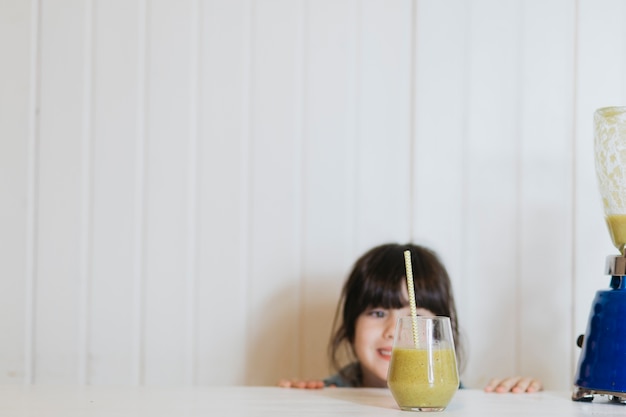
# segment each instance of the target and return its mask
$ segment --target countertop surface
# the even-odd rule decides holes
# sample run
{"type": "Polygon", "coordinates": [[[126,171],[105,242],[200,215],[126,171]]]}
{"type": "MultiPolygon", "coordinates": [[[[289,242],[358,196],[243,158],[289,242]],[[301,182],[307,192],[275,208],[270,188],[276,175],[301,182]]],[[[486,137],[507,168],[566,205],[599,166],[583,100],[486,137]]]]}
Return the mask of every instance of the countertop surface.
{"type": "MultiPolygon", "coordinates": [[[[165,416],[224,416],[228,417],[311,416],[407,416],[413,413],[399,410],[388,389],[373,389],[329,388],[317,390],[288,389],[273,387],[180,387],[54,386],[34,385],[30,386],[0,386],[0,417],[41,417],[114,416],[119,417],[142,416],[158,417],[165,416]]],[[[607,396],[597,396],[593,402],[572,402],[570,392],[560,392],[546,391],[534,394],[488,394],[479,390],[463,389],[457,392],[446,410],[435,414],[463,416],[533,416],[626,416],[626,405],[610,402],[607,396]]]]}

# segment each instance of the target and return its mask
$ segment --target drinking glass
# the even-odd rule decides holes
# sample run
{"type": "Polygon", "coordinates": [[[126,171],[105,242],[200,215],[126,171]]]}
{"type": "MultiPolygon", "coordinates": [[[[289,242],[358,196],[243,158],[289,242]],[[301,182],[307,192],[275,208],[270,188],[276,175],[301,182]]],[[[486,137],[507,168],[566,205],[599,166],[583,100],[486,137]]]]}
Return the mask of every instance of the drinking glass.
{"type": "Polygon", "coordinates": [[[395,400],[400,408],[407,411],[441,411],[446,408],[459,387],[459,381],[458,370],[450,319],[444,316],[428,317],[420,316],[416,317],[402,317],[398,319],[395,330],[392,353],[388,373],[388,386],[395,400]]]}

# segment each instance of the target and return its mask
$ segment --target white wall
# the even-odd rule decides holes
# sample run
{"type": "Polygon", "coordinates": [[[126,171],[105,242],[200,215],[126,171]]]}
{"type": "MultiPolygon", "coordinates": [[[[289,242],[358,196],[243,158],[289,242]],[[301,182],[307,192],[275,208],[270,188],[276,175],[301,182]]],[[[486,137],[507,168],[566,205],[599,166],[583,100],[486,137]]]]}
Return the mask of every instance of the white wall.
{"type": "Polygon", "coordinates": [[[161,384],[273,384],[282,376],[325,377],[326,347],[338,293],[352,262],[368,247],[388,241],[415,241],[435,248],[447,264],[453,279],[469,361],[463,379],[467,386],[480,387],[491,376],[530,374],[542,378],[549,389],[570,389],[578,355],[574,339],[584,331],[594,291],[609,287],[603,272],[605,256],[614,252],[605,227],[594,174],[591,123],[595,108],[626,103],[626,3],[619,0],[237,0],[114,0],[0,1],[0,306],[0,383],[161,384]]]}

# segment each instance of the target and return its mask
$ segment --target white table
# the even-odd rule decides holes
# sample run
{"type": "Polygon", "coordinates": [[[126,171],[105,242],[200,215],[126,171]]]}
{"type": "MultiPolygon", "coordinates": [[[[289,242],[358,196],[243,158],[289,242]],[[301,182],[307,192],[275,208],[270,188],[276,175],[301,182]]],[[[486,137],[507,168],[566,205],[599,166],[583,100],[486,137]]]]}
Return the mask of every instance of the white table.
{"type": "Polygon", "coordinates": [[[626,416],[626,405],[610,403],[607,397],[600,397],[589,403],[571,402],[570,392],[543,392],[535,394],[486,394],[479,390],[459,390],[447,409],[439,413],[416,413],[399,410],[387,389],[361,389],[331,388],[319,390],[303,390],[272,387],[112,387],[0,386],[0,417],[91,417],[172,416],[181,417],[196,416],[200,417],[349,416],[369,417],[422,415],[428,414],[473,417],[478,416],[522,416],[526,417],[557,416],[626,416]]]}

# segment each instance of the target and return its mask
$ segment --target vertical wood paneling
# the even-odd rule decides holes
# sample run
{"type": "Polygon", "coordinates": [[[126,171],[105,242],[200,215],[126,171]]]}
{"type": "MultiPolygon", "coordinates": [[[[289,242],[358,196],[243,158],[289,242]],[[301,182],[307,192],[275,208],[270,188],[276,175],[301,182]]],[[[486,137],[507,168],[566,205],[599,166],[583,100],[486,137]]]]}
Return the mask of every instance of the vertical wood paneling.
{"type": "Polygon", "coordinates": [[[92,0],[85,0],[84,5],[83,64],[83,94],[82,98],[83,114],[81,126],[80,160],[81,164],[80,203],[80,230],[78,259],[79,259],[79,300],[78,357],[78,384],[86,384],[89,377],[89,336],[91,324],[91,305],[92,270],[93,194],[93,101],[94,27],[94,5],[92,0]]]}
{"type": "Polygon", "coordinates": [[[26,169],[27,173],[26,210],[26,240],[25,291],[24,354],[24,384],[30,384],[34,382],[35,330],[35,288],[37,268],[36,262],[37,258],[38,202],[38,185],[40,122],[39,116],[40,100],[41,30],[41,9],[39,1],[33,0],[31,6],[29,23],[30,27],[30,61],[28,69],[30,86],[29,90],[27,158],[26,169]]]}
{"type": "Polygon", "coordinates": [[[468,65],[467,48],[469,5],[463,0],[439,1],[421,0],[416,2],[415,77],[416,92],[414,113],[415,123],[415,134],[413,194],[414,204],[413,236],[416,242],[424,244],[436,250],[447,268],[450,275],[455,293],[460,327],[464,329],[464,319],[467,315],[466,298],[461,295],[466,293],[468,284],[463,265],[466,222],[465,169],[467,101],[467,77],[468,65]]]}
{"type": "Polygon", "coordinates": [[[197,329],[196,322],[197,311],[196,306],[197,300],[195,296],[197,288],[197,243],[198,237],[197,233],[198,215],[198,180],[199,176],[198,163],[198,147],[199,107],[200,95],[199,84],[200,48],[199,44],[201,31],[201,18],[199,0],[192,0],[189,13],[190,37],[188,41],[190,46],[189,75],[189,95],[190,105],[188,121],[189,125],[189,143],[187,155],[187,220],[186,229],[187,239],[185,272],[186,276],[186,306],[185,329],[186,333],[185,344],[185,375],[184,379],[186,384],[193,385],[196,380],[196,336],[197,329]]]}
{"type": "Polygon", "coordinates": [[[592,112],[597,108],[626,102],[626,7],[620,0],[551,0],[540,5],[520,0],[317,1],[259,0],[116,1],[68,0],[57,2],[3,2],[0,6],[0,42],[6,58],[0,72],[0,226],[2,329],[6,339],[0,348],[0,382],[116,384],[272,384],[282,376],[326,377],[326,347],[338,292],[353,261],[362,251],[385,241],[414,239],[437,250],[451,272],[468,351],[464,384],[477,389],[490,377],[524,373],[541,377],[549,389],[569,389],[578,354],[573,339],[584,331],[594,291],[609,286],[603,270],[605,256],[614,252],[603,220],[593,164],[592,112]]]}
{"type": "Polygon", "coordinates": [[[149,49],[148,58],[148,88],[146,168],[146,235],[145,306],[145,382],[149,384],[184,384],[186,327],[182,325],[187,317],[186,302],[187,291],[186,270],[188,195],[188,164],[190,93],[190,40],[191,1],[173,3],[168,1],[150,2],[148,22],[149,49]]]}
{"type": "Polygon", "coordinates": [[[133,184],[134,188],[133,223],[133,307],[132,317],[133,329],[133,348],[132,359],[133,381],[136,385],[143,384],[145,380],[145,299],[144,293],[146,264],[145,260],[146,246],[145,240],[146,230],[146,159],[148,92],[148,74],[148,5],[147,0],[138,0],[137,25],[137,96],[136,104],[137,120],[136,136],[134,146],[135,150],[133,184]]]}
{"type": "Polygon", "coordinates": [[[467,179],[467,229],[464,271],[469,282],[466,295],[467,315],[463,319],[468,327],[469,359],[467,368],[469,385],[479,387],[490,377],[515,374],[515,366],[518,348],[516,312],[520,306],[517,298],[519,278],[518,274],[519,214],[518,186],[519,102],[521,89],[519,85],[520,41],[519,3],[514,1],[485,0],[471,2],[470,30],[469,97],[468,141],[466,157],[468,162],[467,179]],[[492,294],[488,307],[485,306],[485,294],[492,294]]]}
{"type": "Polygon", "coordinates": [[[356,54],[357,2],[353,0],[337,1],[336,0],[307,2],[306,17],[304,82],[305,86],[304,113],[303,220],[302,293],[302,331],[300,335],[300,349],[303,360],[299,374],[311,378],[322,378],[328,375],[327,346],[330,338],[331,326],[341,286],[356,255],[353,249],[353,219],[354,196],[351,191],[353,162],[357,149],[354,145],[356,97],[355,84],[356,54]]]}
{"type": "Polygon", "coordinates": [[[141,252],[136,250],[134,239],[135,230],[142,225],[141,217],[136,217],[136,210],[141,210],[141,191],[136,188],[136,170],[141,168],[141,156],[137,152],[137,132],[141,117],[137,106],[139,91],[138,68],[140,64],[139,25],[139,4],[115,1],[94,3],[93,137],[93,224],[92,241],[89,344],[89,364],[87,382],[93,384],[136,383],[137,366],[134,362],[134,340],[142,332],[134,327],[134,296],[135,262],[141,260],[141,252]],[[113,26],[117,27],[115,31],[109,30],[113,26]]]}
{"type": "Polygon", "coordinates": [[[198,199],[198,264],[196,288],[197,380],[198,384],[245,384],[248,366],[246,355],[250,336],[247,331],[248,295],[247,275],[249,254],[247,250],[248,245],[249,187],[249,132],[247,128],[249,112],[249,65],[251,34],[251,6],[248,0],[225,3],[220,1],[202,2],[200,10],[202,21],[199,59],[200,83],[198,156],[199,160],[198,199]],[[232,356],[235,360],[224,360],[232,356]]]}
{"type": "Polygon", "coordinates": [[[36,10],[30,2],[11,3],[3,2],[0,6],[0,48],[5,56],[0,71],[0,146],[0,189],[3,195],[0,205],[0,228],[3,236],[0,240],[0,257],[2,265],[0,284],[0,302],[4,316],[12,319],[0,321],[0,327],[3,331],[3,341],[0,345],[0,383],[19,383],[31,378],[26,374],[30,357],[30,336],[28,322],[30,303],[26,301],[31,289],[24,278],[30,269],[27,263],[32,246],[29,230],[31,200],[29,182],[32,181],[29,162],[31,137],[34,133],[30,130],[31,114],[34,106],[30,99],[36,95],[31,93],[31,68],[37,64],[30,51],[36,42],[32,37],[38,32],[31,26],[37,25],[36,10]]]}
{"type": "Polygon", "coordinates": [[[410,178],[411,93],[410,88],[411,66],[411,1],[386,2],[377,0],[360,2],[358,88],[358,129],[356,173],[357,177],[355,214],[356,218],[356,233],[359,251],[362,252],[374,245],[390,240],[407,241],[411,233],[408,208],[410,200],[409,190],[410,178]]]}
{"type": "Polygon", "coordinates": [[[566,0],[554,0],[540,4],[524,3],[522,12],[523,38],[520,52],[522,56],[520,85],[526,86],[521,93],[519,158],[521,159],[519,184],[520,234],[519,258],[520,300],[518,355],[516,374],[541,375],[545,385],[566,387],[572,383],[570,349],[547,349],[536,340],[556,340],[563,346],[573,346],[575,338],[571,333],[571,293],[573,237],[572,223],[573,193],[571,174],[573,166],[573,126],[574,74],[571,70],[574,59],[574,40],[575,4],[566,0]],[[523,308],[540,304],[543,308],[523,308]],[[554,291],[559,291],[559,297],[554,297],[554,291]]]}
{"type": "Polygon", "coordinates": [[[37,268],[35,292],[35,383],[75,383],[78,377],[80,260],[81,214],[81,146],[83,111],[83,59],[84,11],[82,2],[69,0],[53,5],[49,3],[42,3],[41,50],[40,152],[38,159],[38,215],[37,268]]]}
{"type": "Polygon", "coordinates": [[[297,152],[300,128],[297,124],[300,101],[297,69],[301,58],[299,51],[302,45],[299,41],[302,3],[286,0],[260,1],[254,5],[252,57],[253,73],[251,96],[251,129],[253,133],[251,147],[251,211],[250,262],[248,328],[249,336],[247,358],[249,364],[247,381],[252,384],[265,384],[274,382],[296,368],[300,359],[297,352],[298,333],[304,330],[297,328],[300,285],[299,273],[300,239],[300,214],[295,209],[299,204],[300,156],[297,152]]]}

